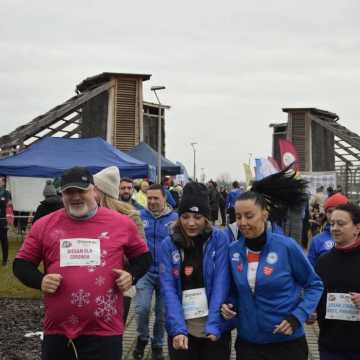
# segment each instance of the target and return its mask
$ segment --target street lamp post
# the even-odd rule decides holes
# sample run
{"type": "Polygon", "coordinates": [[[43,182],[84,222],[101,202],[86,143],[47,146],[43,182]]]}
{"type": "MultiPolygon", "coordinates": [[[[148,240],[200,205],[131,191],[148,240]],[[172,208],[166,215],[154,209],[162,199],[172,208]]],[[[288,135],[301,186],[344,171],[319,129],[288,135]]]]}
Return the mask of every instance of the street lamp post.
{"type": "Polygon", "coordinates": [[[161,109],[161,103],[159,98],[157,94],[157,91],[166,89],[166,87],[164,86],[152,86],[151,89],[154,93],[157,99],[159,105],[158,114],[158,139],[157,160],[157,183],[160,184],[161,182],[161,159],[162,153],[161,155],[162,143],[162,138],[161,109]]]}
{"type": "Polygon", "coordinates": [[[196,150],[195,145],[197,145],[197,143],[195,142],[191,142],[190,145],[192,146],[193,150],[193,181],[196,181],[196,150]]]}

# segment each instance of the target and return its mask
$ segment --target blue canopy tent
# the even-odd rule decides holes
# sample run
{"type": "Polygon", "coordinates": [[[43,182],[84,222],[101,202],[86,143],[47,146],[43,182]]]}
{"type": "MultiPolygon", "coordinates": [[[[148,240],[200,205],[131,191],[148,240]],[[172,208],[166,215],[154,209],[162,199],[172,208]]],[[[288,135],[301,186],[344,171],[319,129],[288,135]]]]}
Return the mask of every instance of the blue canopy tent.
{"type": "MultiPolygon", "coordinates": [[[[142,142],[128,151],[127,154],[152,166],[156,168],[157,166],[157,157],[158,153],[147,144],[142,142]]],[[[167,175],[176,175],[181,173],[181,167],[175,164],[169,160],[162,156],[161,161],[162,174],[167,175]]]]}
{"type": "Polygon", "coordinates": [[[153,179],[155,170],[145,163],[134,158],[115,148],[101,138],[88,138],[80,139],[68,138],[46,137],[30,146],[23,151],[19,153],[0,160],[0,174],[8,176],[33,177],[54,178],[62,175],[65,170],[74,166],[86,166],[91,173],[95,173],[106,167],[115,166],[119,168],[122,177],[139,178],[148,177],[153,179]]]}

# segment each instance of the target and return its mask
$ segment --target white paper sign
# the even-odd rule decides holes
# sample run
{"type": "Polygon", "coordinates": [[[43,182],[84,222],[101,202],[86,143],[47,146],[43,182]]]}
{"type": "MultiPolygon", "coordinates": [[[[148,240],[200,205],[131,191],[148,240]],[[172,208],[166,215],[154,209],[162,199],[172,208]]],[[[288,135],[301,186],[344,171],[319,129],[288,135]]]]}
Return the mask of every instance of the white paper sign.
{"type": "Polygon", "coordinates": [[[206,293],[205,288],[199,288],[197,289],[185,290],[182,294],[182,303],[185,321],[186,320],[198,318],[204,317],[208,315],[208,305],[206,293]]]}
{"type": "Polygon", "coordinates": [[[95,266],[100,265],[100,239],[73,238],[71,239],[64,239],[60,240],[60,267],[75,266],[95,266]]]}
{"type": "Polygon", "coordinates": [[[328,293],[327,295],[326,314],[325,318],[328,319],[342,320],[351,321],[360,321],[360,310],[356,308],[351,299],[351,295],[346,293],[328,293]]]}

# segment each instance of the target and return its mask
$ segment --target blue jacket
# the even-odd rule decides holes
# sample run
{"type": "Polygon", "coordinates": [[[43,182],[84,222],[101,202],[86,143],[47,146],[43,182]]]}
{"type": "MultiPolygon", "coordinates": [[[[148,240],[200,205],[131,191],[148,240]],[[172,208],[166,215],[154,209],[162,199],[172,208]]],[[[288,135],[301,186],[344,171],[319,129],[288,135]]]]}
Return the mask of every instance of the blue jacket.
{"type": "Polygon", "coordinates": [[[148,271],[157,274],[159,273],[159,255],[161,243],[171,232],[170,226],[173,222],[177,220],[178,216],[176,212],[170,210],[167,212],[156,218],[149,210],[144,208],[140,212],[140,216],[144,226],[145,238],[153,259],[152,265],[148,271]]]}
{"type": "Polygon", "coordinates": [[[230,191],[227,196],[226,199],[225,205],[226,209],[233,208],[234,208],[236,199],[242,192],[240,189],[234,189],[230,191]]]}
{"type": "MultiPolygon", "coordinates": [[[[222,319],[220,312],[221,305],[225,302],[228,296],[230,285],[230,276],[228,260],[228,238],[222,230],[214,228],[210,237],[204,245],[203,262],[203,275],[209,309],[208,319],[205,326],[205,333],[218,336],[227,329],[227,322],[222,319]]],[[[187,335],[188,331],[186,325],[183,314],[182,303],[181,266],[182,257],[179,248],[175,245],[171,236],[169,236],[163,242],[161,248],[160,283],[166,310],[166,328],[169,336],[173,337],[179,334],[187,335]]]]}
{"type": "Polygon", "coordinates": [[[323,291],[323,284],[304,254],[302,249],[293,239],[271,232],[271,228],[266,230],[267,241],[261,252],[256,278],[255,290],[254,295],[249,287],[247,275],[248,269],[247,252],[243,237],[230,245],[230,258],[232,274],[236,289],[236,300],[238,336],[245,341],[261,344],[288,341],[304,336],[303,324],[315,309],[323,291]],[[273,334],[274,328],[289,315],[295,316],[301,325],[294,332],[291,336],[279,334],[273,334]]]}
{"type": "Polygon", "coordinates": [[[330,226],[329,224],[325,224],[324,231],[320,233],[313,237],[308,253],[308,258],[311,264],[315,267],[315,265],[320,255],[326,253],[332,249],[335,243],[334,242],[331,237],[330,226]]]}
{"type": "Polygon", "coordinates": [[[174,209],[176,206],[176,202],[170,191],[166,188],[164,188],[164,189],[166,196],[166,200],[169,205],[174,209]]]}

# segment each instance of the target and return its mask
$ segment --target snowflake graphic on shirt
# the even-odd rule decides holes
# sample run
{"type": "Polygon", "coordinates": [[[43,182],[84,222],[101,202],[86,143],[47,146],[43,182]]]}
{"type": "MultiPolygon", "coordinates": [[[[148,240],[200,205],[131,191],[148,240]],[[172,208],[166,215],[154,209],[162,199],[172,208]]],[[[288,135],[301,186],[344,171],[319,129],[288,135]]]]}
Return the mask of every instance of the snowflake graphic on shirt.
{"type": "Polygon", "coordinates": [[[112,321],[112,317],[117,314],[116,303],[117,303],[118,295],[115,295],[113,289],[109,289],[104,296],[100,296],[96,297],[96,300],[97,308],[94,313],[97,318],[100,318],[107,322],[111,322],[112,321]]]}
{"type": "MultiPolygon", "coordinates": [[[[108,253],[107,250],[102,250],[101,253],[100,266],[102,267],[106,266],[106,261],[105,259],[108,253]]],[[[87,265],[88,272],[95,272],[98,266],[94,265],[89,265],[88,267],[87,265]]]]}
{"type": "Polygon", "coordinates": [[[96,277],[95,281],[95,285],[99,286],[99,287],[104,285],[105,281],[105,278],[104,277],[100,275],[101,276],[96,277]]]}
{"type": "Polygon", "coordinates": [[[83,289],[79,289],[77,292],[73,292],[71,295],[72,299],[71,300],[71,304],[75,305],[79,308],[89,304],[90,303],[89,296],[90,298],[90,294],[89,292],[85,292],[83,289]]]}

